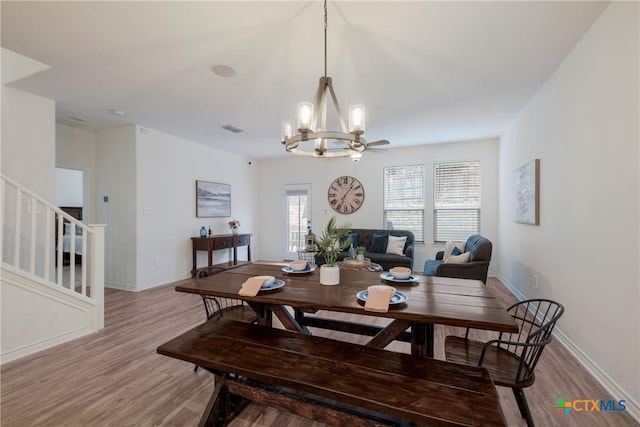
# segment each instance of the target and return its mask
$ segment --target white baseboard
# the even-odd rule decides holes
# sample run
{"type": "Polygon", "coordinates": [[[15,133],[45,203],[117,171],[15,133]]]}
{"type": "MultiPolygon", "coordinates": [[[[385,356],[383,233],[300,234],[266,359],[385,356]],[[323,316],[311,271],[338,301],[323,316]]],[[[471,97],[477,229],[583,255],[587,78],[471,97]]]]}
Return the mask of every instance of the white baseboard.
{"type": "Polygon", "coordinates": [[[177,276],[169,278],[162,279],[161,281],[157,282],[140,283],[135,285],[123,284],[112,282],[105,281],[105,287],[115,289],[129,291],[133,292],[137,292],[165,285],[186,279],[192,276],[188,273],[177,276]]]}
{"type": "MultiPolygon", "coordinates": [[[[640,404],[636,401],[622,388],[603,370],[557,326],[553,333],[554,337],[570,352],[597,382],[604,387],[614,400],[625,400],[626,412],[640,423],[640,404]]],[[[496,276],[511,292],[519,301],[527,299],[519,290],[504,277],[497,273],[496,276]]]]}
{"type": "Polygon", "coordinates": [[[84,336],[94,332],[85,327],[71,331],[33,343],[31,343],[22,347],[13,349],[1,354],[0,357],[0,364],[2,364],[13,361],[40,351],[48,349],[52,347],[84,336]]]}

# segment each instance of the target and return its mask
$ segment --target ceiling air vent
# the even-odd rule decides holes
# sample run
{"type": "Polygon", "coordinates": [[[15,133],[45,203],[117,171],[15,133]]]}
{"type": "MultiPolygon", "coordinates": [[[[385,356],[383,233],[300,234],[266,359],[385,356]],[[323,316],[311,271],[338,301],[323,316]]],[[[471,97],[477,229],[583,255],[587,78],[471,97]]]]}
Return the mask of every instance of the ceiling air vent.
{"type": "Polygon", "coordinates": [[[243,129],[241,129],[232,125],[228,124],[223,126],[222,127],[222,128],[233,133],[238,133],[243,132],[243,129]]]}

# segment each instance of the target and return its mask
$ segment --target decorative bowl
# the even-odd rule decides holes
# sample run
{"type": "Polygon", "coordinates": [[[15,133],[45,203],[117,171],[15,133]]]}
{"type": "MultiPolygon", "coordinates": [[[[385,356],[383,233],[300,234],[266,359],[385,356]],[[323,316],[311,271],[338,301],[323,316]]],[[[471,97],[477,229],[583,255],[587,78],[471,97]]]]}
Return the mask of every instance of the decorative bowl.
{"type": "Polygon", "coordinates": [[[409,279],[411,275],[411,269],[406,267],[395,267],[389,270],[389,271],[392,276],[396,279],[401,280],[409,279]]]}
{"type": "Polygon", "coordinates": [[[273,276],[256,276],[256,278],[264,280],[263,286],[267,286],[273,284],[275,280],[275,277],[273,276]]]}
{"type": "Polygon", "coordinates": [[[289,265],[290,268],[295,271],[301,271],[308,267],[306,266],[308,265],[307,261],[301,260],[298,260],[291,262],[289,265]]]}
{"type": "Polygon", "coordinates": [[[396,292],[396,288],[391,286],[385,285],[372,285],[367,288],[368,291],[370,292],[374,290],[383,290],[390,289],[392,290],[391,295],[394,296],[392,295],[396,292]]]}

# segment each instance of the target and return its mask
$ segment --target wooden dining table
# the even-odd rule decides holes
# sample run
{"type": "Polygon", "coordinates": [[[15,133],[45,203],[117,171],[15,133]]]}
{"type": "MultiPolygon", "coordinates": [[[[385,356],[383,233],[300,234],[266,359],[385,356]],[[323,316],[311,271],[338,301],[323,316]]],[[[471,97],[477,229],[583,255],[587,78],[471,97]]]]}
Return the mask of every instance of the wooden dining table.
{"type": "Polygon", "coordinates": [[[307,273],[286,273],[282,263],[254,263],[207,277],[187,279],[175,285],[176,291],[216,297],[242,299],[258,314],[258,324],[271,325],[274,314],[286,329],[310,334],[309,327],[323,328],[372,336],[366,346],[383,348],[395,340],[411,342],[411,354],[426,357],[434,357],[434,325],[438,324],[508,332],[518,332],[518,325],[500,302],[481,281],[416,275],[414,280],[401,282],[384,280],[380,273],[347,269],[340,270],[340,284],[331,286],[321,285],[319,268],[307,273]],[[406,302],[390,305],[388,311],[383,313],[364,310],[364,301],[358,298],[357,293],[377,284],[387,284],[406,295],[406,302]],[[284,285],[276,289],[261,291],[255,296],[243,296],[238,293],[243,283],[249,278],[263,275],[272,276],[283,281],[284,285]],[[338,320],[321,316],[322,310],[387,318],[392,320],[385,326],[338,320]]]}

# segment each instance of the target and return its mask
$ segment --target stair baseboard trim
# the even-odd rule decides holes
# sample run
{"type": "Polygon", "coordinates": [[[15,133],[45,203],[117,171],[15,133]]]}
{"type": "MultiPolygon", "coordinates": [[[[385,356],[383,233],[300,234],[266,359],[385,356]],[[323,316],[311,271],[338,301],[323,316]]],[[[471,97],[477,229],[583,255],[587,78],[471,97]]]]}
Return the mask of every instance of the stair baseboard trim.
{"type": "Polygon", "coordinates": [[[48,295],[56,295],[56,293],[62,293],[81,303],[86,304],[89,306],[95,306],[95,303],[93,299],[70,289],[59,285],[55,282],[49,281],[39,276],[35,275],[4,262],[2,264],[2,269],[6,272],[12,273],[16,278],[14,281],[18,283],[23,283],[18,278],[23,277],[27,280],[39,284],[45,289],[49,289],[48,295]]]}
{"type": "MultiPolygon", "coordinates": [[[[601,368],[557,326],[554,330],[553,335],[567,350],[588,372],[615,400],[625,400],[626,412],[640,423],[640,406],[639,402],[635,400],[601,368]]],[[[520,301],[527,299],[519,290],[502,275],[495,275],[514,295],[520,301]]]]}

